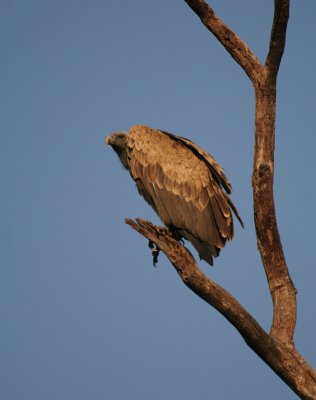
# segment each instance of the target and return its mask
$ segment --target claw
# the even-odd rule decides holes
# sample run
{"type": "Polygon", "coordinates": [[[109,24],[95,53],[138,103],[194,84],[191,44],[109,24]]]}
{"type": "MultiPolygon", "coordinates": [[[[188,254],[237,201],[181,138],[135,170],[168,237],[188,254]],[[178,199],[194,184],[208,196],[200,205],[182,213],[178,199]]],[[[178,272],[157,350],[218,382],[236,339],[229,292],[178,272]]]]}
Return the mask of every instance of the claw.
{"type": "Polygon", "coordinates": [[[160,248],[152,241],[150,239],[148,245],[150,249],[152,249],[153,264],[154,268],[158,262],[158,257],[160,252],[160,248]]]}

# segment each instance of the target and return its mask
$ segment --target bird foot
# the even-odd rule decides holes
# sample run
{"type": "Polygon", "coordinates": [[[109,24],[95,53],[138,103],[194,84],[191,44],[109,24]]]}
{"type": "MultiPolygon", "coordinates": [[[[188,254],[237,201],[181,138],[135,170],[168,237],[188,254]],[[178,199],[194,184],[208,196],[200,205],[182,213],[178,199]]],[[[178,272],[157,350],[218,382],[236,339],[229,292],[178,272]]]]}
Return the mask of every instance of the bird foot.
{"type": "Polygon", "coordinates": [[[183,237],[175,228],[169,227],[167,231],[170,236],[179,242],[184,246],[185,243],[183,237]]]}
{"type": "Polygon", "coordinates": [[[153,266],[156,267],[156,265],[158,262],[158,257],[160,252],[160,248],[152,241],[150,239],[148,245],[152,252],[153,262],[153,266]]]}

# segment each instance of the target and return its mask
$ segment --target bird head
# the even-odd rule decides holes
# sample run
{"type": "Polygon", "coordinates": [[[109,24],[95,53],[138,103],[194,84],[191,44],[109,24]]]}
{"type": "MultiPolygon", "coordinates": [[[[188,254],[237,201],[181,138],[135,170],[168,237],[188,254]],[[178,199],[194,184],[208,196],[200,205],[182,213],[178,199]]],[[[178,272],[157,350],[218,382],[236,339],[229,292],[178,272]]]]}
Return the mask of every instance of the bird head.
{"type": "Polygon", "coordinates": [[[126,140],[127,134],[121,131],[112,134],[106,137],[105,142],[106,144],[111,146],[113,149],[118,155],[124,167],[127,168],[126,151],[126,140]]]}
{"type": "Polygon", "coordinates": [[[107,136],[105,141],[107,145],[109,145],[115,149],[121,149],[125,148],[126,143],[126,133],[119,131],[107,136]]]}

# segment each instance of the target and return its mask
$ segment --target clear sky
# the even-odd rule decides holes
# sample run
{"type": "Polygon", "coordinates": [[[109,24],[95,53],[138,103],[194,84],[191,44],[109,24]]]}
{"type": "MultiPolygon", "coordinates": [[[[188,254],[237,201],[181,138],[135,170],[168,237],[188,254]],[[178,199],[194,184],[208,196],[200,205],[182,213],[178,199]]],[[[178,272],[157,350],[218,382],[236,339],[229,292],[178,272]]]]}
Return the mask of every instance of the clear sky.
{"type": "MultiPolygon", "coordinates": [[[[245,230],[236,225],[235,240],[224,249],[212,268],[202,261],[202,270],[233,294],[268,331],[271,321],[271,303],[263,270],[257,250],[253,222],[251,181],[253,148],[254,98],[251,85],[245,74],[203,26],[183,0],[83,1],[0,0],[1,85],[0,212],[0,398],[5,400],[164,399],[296,399],[295,395],[247,346],[225,319],[187,289],[162,254],[155,269],[145,240],[123,223],[125,217],[143,217],[158,223],[158,218],[138,195],[134,184],[112,150],[104,145],[104,136],[116,130],[126,130],[135,123],[146,124],[188,137],[208,150],[224,168],[234,188],[233,199],[245,222],[245,230]]],[[[278,222],[289,267],[298,292],[297,348],[315,367],[316,363],[315,282],[315,138],[316,4],[314,0],[292,2],[286,49],[278,80],[275,194],[278,222]]],[[[244,38],[262,61],[266,55],[274,1],[245,0],[227,1],[212,0],[213,9],[244,38]]]]}

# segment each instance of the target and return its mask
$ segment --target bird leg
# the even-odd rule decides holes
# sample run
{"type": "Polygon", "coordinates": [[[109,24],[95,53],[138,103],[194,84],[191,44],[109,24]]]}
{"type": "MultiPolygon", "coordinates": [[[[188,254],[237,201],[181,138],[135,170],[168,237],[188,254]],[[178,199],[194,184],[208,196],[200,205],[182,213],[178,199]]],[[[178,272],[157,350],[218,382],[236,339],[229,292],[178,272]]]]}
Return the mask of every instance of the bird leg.
{"type": "MultiPolygon", "coordinates": [[[[184,240],[182,236],[179,232],[178,230],[171,226],[167,227],[156,227],[157,230],[159,235],[168,235],[179,242],[184,246],[184,240]]],[[[158,262],[158,258],[160,251],[160,247],[151,240],[149,240],[148,245],[148,247],[152,250],[153,264],[155,268],[158,262]]]]}
{"type": "Polygon", "coordinates": [[[169,226],[168,229],[168,234],[173,238],[178,241],[184,246],[185,243],[184,242],[183,236],[181,235],[177,229],[172,226],[169,226]]]}
{"type": "Polygon", "coordinates": [[[151,240],[150,239],[148,245],[150,249],[152,249],[153,264],[154,268],[158,262],[158,257],[160,252],[160,248],[151,240]]]}

